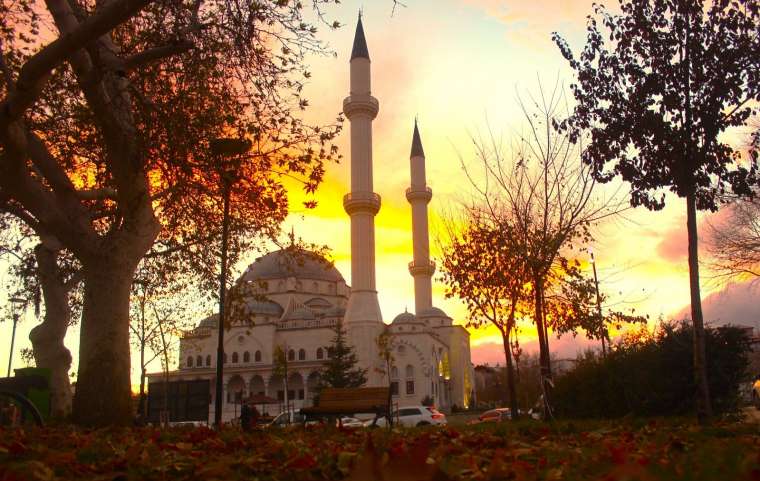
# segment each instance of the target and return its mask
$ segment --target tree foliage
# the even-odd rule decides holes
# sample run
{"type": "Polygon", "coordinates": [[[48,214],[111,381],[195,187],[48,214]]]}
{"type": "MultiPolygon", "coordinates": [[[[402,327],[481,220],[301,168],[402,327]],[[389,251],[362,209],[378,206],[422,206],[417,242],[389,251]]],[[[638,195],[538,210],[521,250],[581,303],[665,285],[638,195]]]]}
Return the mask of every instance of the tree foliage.
{"type": "Polygon", "coordinates": [[[342,321],[338,321],[333,330],[334,334],[331,345],[327,347],[328,358],[324,365],[320,375],[318,391],[325,387],[338,388],[357,388],[362,386],[367,382],[366,369],[357,367],[358,361],[356,354],[352,345],[348,343],[346,331],[343,325],[342,321]]]}
{"type": "Polygon", "coordinates": [[[726,206],[727,217],[716,223],[711,223],[708,228],[708,248],[713,259],[712,266],[719,274],[740,279],[755,279],[760,278],[760,198],[756,197],[748,200],[735,200],[726,206]]]}
{"type": "Polygon", "coordinates": [[[587,43],[577,59],[565,40],[555,32],[553,39],[577,76],[572,88],[576,103],[573,115],[562,125],[568,129],[571,141],[578,141],[589,132],[591,137],[582,154],[584,162],[591,167],[594,178],[606,183],[619,176],[631,186],[630,204],[660,211],[665,205],[665,192],[669,191],[686,199],[691,303],[695,340],[695,369],[700,407],[697,411],[700,420],[710,416],[711,410],[706,368],[704,332],[699,279],[696,213],[698,209],[717,210],[719,198],[730,192],[742,196],[752,195],[751,187],[758,179],[756,149],[745,155],[730,145],[723,134],[736,127],[744,126],[757,112],[757,103],[760,98],[760,6],[753,0],[715,0],[708,5],[698,0],[619,0],[621,14],[613,14],[603,6],[595,6],[587,25],[587,43]]]}
{"type": "MultiPolygon", "coordinates": [[[[288,209],[283,176],[299,179],[307,192],[313,192],[323,177],[325,163],[338,157],[332,140],[340,125],[308,126],[299,116],[309,103],[302,95],[303,81],[311,75],[303,61],[308,52],[324,52],[313,25],[305,20],[303,2],[238,2],[231,0],[189,0],[180,2],[55,0],[46,2],[2,0],[0,10],[0,208],[26,224],[38,236],[52,236],[81,263],[84,285],[80,370],[74,406],[76,419],[87,424],[128,423],[129,387],[128,299],[133,273],[144,254],[174,256],[174,263],[211,285],[215,280],[220,211],[220,159],[210,154],[209,141],[217,137],[242,137],[252,141],[252,152],[235,160],[238,179],[232,190],[230,264],[238,253],[275,234],[288,209]]],[[[327,0],[314,0],[310,5],[320,13],[327,0]]]]}

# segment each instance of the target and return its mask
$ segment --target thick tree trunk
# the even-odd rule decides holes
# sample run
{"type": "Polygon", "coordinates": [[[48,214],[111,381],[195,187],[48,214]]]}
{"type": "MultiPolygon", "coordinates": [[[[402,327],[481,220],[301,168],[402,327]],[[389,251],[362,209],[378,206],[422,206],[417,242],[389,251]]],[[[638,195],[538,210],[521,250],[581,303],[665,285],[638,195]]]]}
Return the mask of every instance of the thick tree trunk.
{"type": "Polygon", "coordinates": [[[85,289],[80,341],[79,370],[73,406],[74,420],[80,424],[89,426],[130,425],[133,420],[131,401],[129,327],[129,312],[130,290],[135,267],[116,264],[93,263],[84,267],[85,289]]]}
{"type": "Polygon", "coordinates": [[[687,195],[687,219],[689,276],[691,301],[691,313],[693,328],[694,373],[697,391],[696,400],[697,416],[701,423],[712,417],[712,411],[707,374],[707,365],[704,327],[699,280],[698,237],[696,218],[696,200],[693,191],[687,195]]]}
{"type": "Polygon", "coordinates": [[[31,330],[29,337],[32,344],[36,367],[50,369],[51,416],[55,418],[65,418],[71,413],[72,396],[69,375],[72,358],[70,351],[64,346],[64,340],[70,320],[71,314],[69,303],[69,288],[65,283],[58,268],[56,252],[39,243],[35,248],[35,255],[37,263],[37,272],[44,300],[45,314],[43,322],[31,330]]]}
{"type": "Polygon", "coordinates": [[[503,344],[507,369],[507,384],[509,399],[509,403],[512,419],[517,419],[519,415],[517,393],[514,367],[509,339],[510,328],[506,333],[502,333],[503,344]]]}
{"type": "Polygon", "coordinates": [[[551,373],[550,356],[546,331],[544,315],[543,290],[543,281],[540,276],[534,276],[535,320],[539,343],[539,354],[541,378],[542,391],[544,403],[544,414],[546,419],[551,418],[551,373]]]}

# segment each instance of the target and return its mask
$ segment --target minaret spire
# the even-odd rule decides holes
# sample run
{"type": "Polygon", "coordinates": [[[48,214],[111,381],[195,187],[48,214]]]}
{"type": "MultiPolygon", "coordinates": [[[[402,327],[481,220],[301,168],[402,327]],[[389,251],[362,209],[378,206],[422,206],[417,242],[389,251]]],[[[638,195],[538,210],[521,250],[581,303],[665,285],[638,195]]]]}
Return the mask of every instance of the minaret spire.
{"type": "Polygon", "coordinates": [[[357,23],[350,65],[350,95],[343,101],[343,110],[350,123],[351,179],[351,192],[343,197],[344,208],[351,220],[351,293],[346,307],[345,322],[349,336],[359,356],[359,362],[369,373],[368,385],[378,385],[383,379],[378,375],[372,374],[377,350],[375,340],[384,326],[377,295],[375,269],[375,233],[374,218],[380,208],[380,196],[373,192],[372,123],[379,110],[379,103],[371,94],[371,77],[370,62],[361,17],[357,23]]]}
{"type": "Polygon", "coordinates": [[[409,263],[409,271],[414,280],[415,300],[415,310],[417,315],[432,308],[432,277],[435,271],[435,265],[430,259],[427,205],[432,197],[432,190],[426,185],[425,158],[416,117],[415,119],[410,158],[411,185],[406,191],[406,197],[412,208],[413,256],[413,261],[409,263]]]}
{"type": "Polygon", "coordinates": [[[360,9],[359,11],[358,20],[356,28],[352,51],[351,60],[358,58],[365,58],[369,60],[369,55],[365,36],[362,21],[362,13],[360,9]]]}

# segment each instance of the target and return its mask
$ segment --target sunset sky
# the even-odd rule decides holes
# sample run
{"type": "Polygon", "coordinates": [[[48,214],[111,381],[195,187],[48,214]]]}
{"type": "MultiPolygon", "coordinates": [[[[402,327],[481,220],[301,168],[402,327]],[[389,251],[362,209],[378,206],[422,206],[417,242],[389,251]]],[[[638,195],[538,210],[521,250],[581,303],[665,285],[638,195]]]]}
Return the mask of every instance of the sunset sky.
{"type": "MultiPolygon", "coordinates": [[[[441,213],[467,197],[469,188],[459,163],[474,161],[471,137],[490,127],[496,135],[508,139],[523,126],[516,99],[537,92],[539,80],[550,89],[558,78],[565,86],[572,82],[572,73],[550,38],[553,30],[561,33],[576,51],[583,46],[586,15],[591,14],[592,0],[405,0],[391,17],[392,0],[343,1],[326,16],[339,20],[345,26],[332,32],[324,26],[319,30],[337,56],[309,57],[312,79],[305,92],[311,106],[306,116],[313,122],[329,122],[337,116],[348,93],[348,64],[358,9],[363,8],[364,25],[372,66],[373,95],[380,101],[380,112],[373,125],[375,191],[382,196],[382,208],[376,219],[377,283],[383,315],[387,323],[406,308],[413,310],[413,284],[406,265],[412,258],[411,211],[403,192],[409,184],[409,153],[414,119],[417,115],[427,163],[427,180],[434,193],[430,207],[432,256],[438,256],[436,241],[441,213]]],[[[632,308],[652,318],[676,316],[689,303],[686,255],[685,201],[670,197],[665,211],[653,213],[640,208],[596,229],[593,249],[597,258],[601,286],[618,309],[632,308]]],[[[338,142],[345,157],[340,164],[328,166],[326,179],[316,195],[317,209],[291,214],[284,227],[306,241],[329,246],[339,269],[350,284],[350,224],[342,206],[342,196],[349,191],[350,161],[347,124],[338,142]]],[[[707,320],[733,321],[760,328],[760,309],[756,290],[743,284],[726,289],[704,269],[703,292],[707,320]]],[[[473,362],[496,362],[504,357],[494,330],[472,331],[473,362]]],[[[458,300],[444,300],[443,285],[434,281],[434,303],[461,324],[466,321],[464,308],[458,300]]],[[[19,349],[30,346],[27,332],[35,325],[30,312],[16,335],[15,366],[20,367],[19,349]]],[[[579,340],[553,341],[562,356],[572,356],[587,345],[579,340]]],[[[7,363],[11,326],[6,322],[0,324],[0,361],[7,363]]],[[[72,329],[66,343],[76,356],[77,329],[72,329]]],[[[236,267],[236,276],[261,253],[253,253],[236,267]]],[[[526,325],[520,338],[530,347],[534,334],[526,325]]],[[[296,190],[291,197],[296,211],[302,197],[296,190]]],[[[140,373],[133,359],[133,380],[140,373]]]]}

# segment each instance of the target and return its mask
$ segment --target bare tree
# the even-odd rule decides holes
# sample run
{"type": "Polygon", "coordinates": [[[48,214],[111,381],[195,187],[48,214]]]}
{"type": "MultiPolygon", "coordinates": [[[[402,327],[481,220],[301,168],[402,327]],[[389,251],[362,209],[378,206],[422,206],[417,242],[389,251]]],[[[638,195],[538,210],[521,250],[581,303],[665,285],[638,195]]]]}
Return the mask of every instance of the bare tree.
{"type": "Polygon", "coordinates": [[[533,299],[533,317],[539,341],[542,383],[547,414],[551,413],[550,393],[552,378],[544,300],[546,295],[547,279],[560,260],[562,251],[571,251],[574,245],[583,250],[592,239],[590,229],[593,224],[620,211],[623,205],[616,198],[617,191],[607,198],[595,194],[596,183],[591,173],[591,168],[581,162],[582,144],[570,142],[570,135],[557,129],[558,123],[569,114],[563,87],[558,79],[550,92],[545,91],[539,78],[537,96],[528,95],[528,102],[517,96],[526,129],[506,148],[490,130],[487,138],[473,138],[477,163],[482,166],[482,172],[478,177],[474,168],[462,162],[475,192],[474,206],[480,210],[480,214],[513,235],[524,256],[531,279],[533,299]]]}
{"type": "Polygon", "coordinates": [[[719,274],[733,278],[746,279],[755,279],[760,278],[760,198],[756,194],[755,198],[735,201],[727,205],[728,217],[720,223],[708,225],[708,248],[713,260],[713,266],[719,274]]]}

